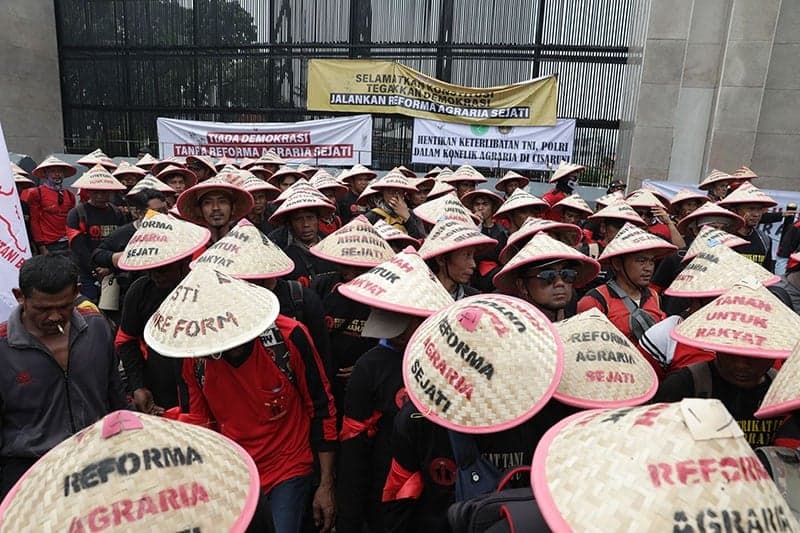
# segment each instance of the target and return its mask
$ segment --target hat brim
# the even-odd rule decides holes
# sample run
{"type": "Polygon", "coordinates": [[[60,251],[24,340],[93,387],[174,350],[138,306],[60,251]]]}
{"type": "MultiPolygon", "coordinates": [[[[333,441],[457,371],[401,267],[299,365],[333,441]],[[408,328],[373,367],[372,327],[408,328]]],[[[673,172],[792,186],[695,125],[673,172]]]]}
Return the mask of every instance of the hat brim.
{"type": "Polygon", "coordinates": [[[184,191],[178,198],[176,204],[182,218],[202,226],[206,225],[199,203],[202,197],[206,194],[215,190],[225,191],[233,196],[232,203],[231,217],[231,222],[235,222],[246,216],[252,209],[254,202],[252,195],[248,192],[238,187],[231,184],[216,183],[206,186],[202,183],[184,191]]]}
{"type": "Polygon", "coordinates": [[[391,339],[397,337],[405,330],[412,318],[410,315],[393,312],[377,308],[372,308],[362,330],[361,336],[365,337],[383,339],[391,339]]]}
{"type": "Polygon", "coordinates": [[[34,176],[40,179],[47,179],[43,171],[50,168],[64,168],[64,178],[70,177],[76,174],[77,169],[71,165],[64,163],[66,164],[55,164],[41,165],[32,170],[31,173],[34,176]]]}
{"type": "Polygon", "coordinates": [[[373,308],[381,309],[407,315],[426,317],[430,316],[434,312],[386,302],[381,299],[376,297],[372,297],[360,294],[353,291],[345,284],[337,285],[337,290],[345,297],[373,308]]]}
{"type": "Polygon", "coordinates": [[[578,262],[578,277],[573,285],[576,289],[585,285],[597,277],[601,269],[600,264],[587,256],[586,259],[579,258],[575,256],[566,256],[558,254],[547,254],[533,257],[518,264],[507,270],[503,267],[493,278],[493,282],[497,289],[508,291],[515,291],[515,286],[514,282],[519,276],[520,269],[531,268],[535,263],[538,267],[561,262],[578,262]]]}

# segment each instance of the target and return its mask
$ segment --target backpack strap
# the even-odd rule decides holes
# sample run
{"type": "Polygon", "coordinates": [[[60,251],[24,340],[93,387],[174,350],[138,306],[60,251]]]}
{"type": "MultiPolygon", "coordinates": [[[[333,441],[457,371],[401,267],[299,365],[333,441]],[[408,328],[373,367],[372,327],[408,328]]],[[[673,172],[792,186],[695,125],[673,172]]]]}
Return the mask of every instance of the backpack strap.
{"type": "Polygon", "coordinates": [[[687,367],[691,374],[694,387],[694,396],[700,398],[711,398],[712,390],[712,377],[709,362],[705,361],[688,365],[687,367]]]}
{"type": "Polygon", "coordinates": [[[629,312],[633,313],[632,312],[639,308],[629,295],[613,280],[607,281],[607,285],[612,293],[620,299],[622,300],[629,312]]]}
{"type": "Polygon", "coordinates": [[[278,327],[275,324],[259,335],[259,339],[265,349],[272,359],[275,364],[291,383],[296,385],[297,380],[291,364],[290,355],[288,348],[278,327]]]}
{"type": "Polygon", "coordinates": [[[608,306],[605,298],[601,292],[596,288],[587,291],[586,295],[591,297],[601,304],[602,309],[604,314],[608,315],[608,306]]]}
{"type": "Polygon", "coordinates": [[[79,227],[82,231],[88,231],[87,220],[87,214],[85,205],[82,201],[75,206],[78,217],[79,227]]]}
{"type": "Polygon", "coordinates": [[[303,310],[304,306],[303,293],[303,286],[298,280],[287,280],[291,299],[294,307],[295,316],[294,318],[299,322],[304,322],[304,314],[303,310]]]}

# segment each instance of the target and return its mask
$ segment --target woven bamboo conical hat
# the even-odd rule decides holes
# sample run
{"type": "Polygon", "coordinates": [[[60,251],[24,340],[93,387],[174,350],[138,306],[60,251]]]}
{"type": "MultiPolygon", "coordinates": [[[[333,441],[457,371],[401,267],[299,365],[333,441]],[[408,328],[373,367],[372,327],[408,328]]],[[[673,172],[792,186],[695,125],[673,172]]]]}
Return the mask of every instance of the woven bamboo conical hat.
{"type": "Polygon", "coordinates": [[[142,168],[146,170],[150,170],[152,166],[160,162],[159,160],[150,154],[146,154],[136,162],[135,166],[142,168]]]}
{"type": "Polygon", "coordinates": [[[736,248],[750,242],[738,236],[710,226],[703,226],[687,250],[682,260],[685,263],[690,261],[701,252],[718,243],[726,246],[730,248],[736,248]]]}
{"type": "Polygon", "coordinates": [[[147,174],[146,170],[145,170],[126,161],[122,161],[112,173],[115,178],[122,175],[131,174],[138,176],[143,177],[147,174]]]}
{"type": "Polygon", "coordinates": [[[431,201],[438,198],[455,191],[455,188],[451,185],[443,181],[436,180],[434,185],[427,197],[427,201],[431,201]]]}
{"type": "Polygon", "coordinates": [[[126,195],[133,195],[145,189],[153,189],[163,193],[177,193],[174,189],[162,181],[157,179],[151,175],[147,175],[136,183],[126,195]]]}
{"type": "Polygon", "coordinates": [[[652,191],[645,189],[639,189],[630,193],[625,199],[626,203],[635,209],[640,208],[667,207],[652,191]]]}
{"type": "Polygon", "coordinates": [[[391,246],[369,222],[364,215],[360,215],[330,234],[309,249],[312,254],[323,259],[339,264],[362,267],[374,267],[390,259],[395,253],[391,246]]]}
{"type": "Polygon", "coordinates": [[[621,220],[643,227],[647,225],[645,221],[638,214],[634,209],[623,200],[617,200],[599,210],[586,219],[614,219],[621,220]]]}
{"type": "Polygon", "coordinates": [[[800,342],[798,342],[787,359],[781,366],[780,370],[774,378],[755,415],[759,418],[768,418],[791,414],[800,407],[800,342]]]}
{"type": "Polygon", "coordinates": [[[519,208],[529,207],[540,208],[545,210],[549,209],[549,204],[543,200],[534,195],[529,193],[523,189],[516,189],[505,201],[495,214],[496,217],[500,217],[507,216],[509,212],[519,208]]]}
{"type": "Polygon", "coordinates": [[[568,162],[566,161],[561,161],[548,182],[552,183],[569,176],[575,173],[580,172],[586,169],[586,167],[582,165],[568,162]]]}
{"type": "Polygon", "coordinates": [[[744,204],[759,204],[765,207],[773,207],[778,204],[775,200],[748,181],[749,182],[745,182],[723,199],[718,202],[719,205],[727,208],[733,206],[744,204]]]}
{"type": "Polygon", "coordinates": [[[339,180],[344,183],[348,183],[353,177],[360,175],[364,175],[373,178],[377,176],[376,172],[360,164],[357,164],[352,167],[342,172],[339,176],[339,180]]]}
{"type": "Polygon", "coordinates": [[[497,246],[497,241],[485,235],[472,223],[466,223],[447,218],[441,218],[434,226],[419,249],[419,253],[425,260],[460,249],[472,247],[477,247],[476,255],[492,249],[497,246]]]}
{"type": "Polygon", "coordinates": [[[607,245],[601,254],[598,260],[603,261],[614,257],[646,251],[650,252],[658,256],[666,255],[677,250],[677,247],[660,237],[644,230],[628,222],[627,221],[616,235],[607,245]]]}
{"type": "Polygon", "coordinates": [[[84,156],[77,160],[77,163],[92,169],[94,166],[99,165],[106,169],[110,172],[117,168],[117,166],[110,157],[105,154],[102,150],[98,148],[92,152],[84,156]]]}
{"type": "Polygon", "coordinates": [[[124,185],[117,180],[106,168],[98,164],[83,173],[70,187],[81,190],[108,191],[123,191],[127,189],[124,185]]]}
{"type": "Polygon", "coordinates": [[[509,236],[506,246],[500,251],[499,258],[502,263],[507,262],[515,254],[537,233],[544,232],[569,246],[575,246],[582,240],[582,233],[581,228],[575,225],[534,217],[528,217],[519,229],[509,236]]]}
{"type": "Polygon", "coordinates": [[[210,231],[206,228],[176,218],[172,216],[149,210],[141,222],[139,227],[130,239],[122,253],[118,266],[121,270],[136,271],[152,269],[161,267],[192,255],[206,245],[210,237],[210,231]]]}
{"type": "Polygon", "coordinates": [[[455,194],[448,194],[425,202],[417,207],[413,210],[414,214],[426,223],[433,225],[442,218],[447,218],[461,222],[464,224],[476,224],[474,216],[461,202],[455,194]]]}
{"type": "Polygon", "coordinates": [[[554,213],[561,213],[566,208],[572,209],[583,213],[587,215],[592,215],[593,211],[586,201],[578,194],[573,194],[566,197],[552,206],[550,210],[554,213]]]}
{"type": "Polygon", "coordinates": [[[706,190],[710,189],[712,185],[722,182],[734,181],[736,178],[727,173],[720,171],[714,168],[701,182],[697,187],[702,190],[706,190]]]}
{"type": "Polygon", "coordinates": [[[595,200],[595,204],[598,210],[608,206],[618,201],[624,201],[624,194],[618,190],[601,196],[595,200]]]}
{"type": "Polygon", "coordinates": [[[519,180],[525,182],[521,187],[526,187],[530,182],[529,178],[518,173],[512,170],[508,170],[495,184],[495,189],[501,192],[505,192],[506,188],[506,184],[510,181],[515,180],[519,180]]]}
{"type": "Polygon", "coordinates": [[[450,174],[443,177],[442,181],[452,184],[457,182],[466,181],[472,182],[477,184],[486,182],[487,178],[473,167],[470,165],[466,164],[459,167],[450,174]]]}
{"type": "Polygon", "coordinates": [[[677,223],[678,231],[685,233],[692,223],[700,225],[713,224],[717,223],[722,224],[731,231],[736,231],[744,225],[744,219],[735,213],[723,207],[712,202],[707,202],[683,218],[677,223]]]}
{"type": "Polygon", "coordinates": [[[44,171],[49,168],[62,168],[65,177],[73,176],[77,171],[76,167],[61,160],[54,156],[49,156],[36,167],[32,170],[31,174],[40,179],[44,179],[45,177],[44,171]]]}
{"type": "Polygon", "coordinates": [[[316,211],[321,218],[327,217],[335,211],[335,207],[327,200],[327,198],[314,188],[309,186],[309,189],[301,188],[295,188],[278,207],[268,221],[274,225],[281,225],[285,224],[289,213],[300,210],[305,209],[316,211]]]}
{"type": "Polygon", "coordinates": [[[419,249],[420,242],[416,239],[385,222],[383,219],[377,219],[373,226],[380,236],[390,243],[395,242],[405,247],[409,245],[419,249]]]}

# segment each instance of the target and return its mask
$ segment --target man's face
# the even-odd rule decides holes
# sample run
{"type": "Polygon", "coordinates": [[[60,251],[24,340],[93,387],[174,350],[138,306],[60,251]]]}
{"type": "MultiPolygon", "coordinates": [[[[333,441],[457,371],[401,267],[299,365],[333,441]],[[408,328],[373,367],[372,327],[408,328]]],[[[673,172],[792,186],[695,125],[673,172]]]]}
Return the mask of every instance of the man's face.
{"type": "Polygon", "coordinates": [[[112,193],[109,191],[87,190],[87,195],[88,193],[90,203],[95,206],[100,207],[105,207],[110,201],[112,193]]]}
{"type": "Polygon", "coordinates": [[[473,202],[472,209],[473,213],[479,216],[485,222],[491,220],[493,213],[493,208],[492,204],[488,199],[481,197],[477,197],[473,202]]]}
{"type": "Polygon", "coordinates": [[[732,384],[745,389],[753,388],[761,383],[766,373],[775,361],[771,359],[750,357],[726,354],[718,352],[715,361],[718,369],[722,378],[732,384]]]}
{"type": "Polygon", "coordinates": [[[357,175],[350,179],[352,192],[357,196],[360,195],[369,183],[370,181],[370,177],[365,175],[357,175]]]}
{"type": "Polygon", "coordinates": [[[516,229],[520,228],[529,217],[540,217],[544,209],[535,207],[522,207],[511,211],[510,216],[513,227],[516,229]]]}
{"type": "Polygon", "coordinates": [[[513,179],[508,181],[504,184],[505,186],[505,195],[509,196],[517,189],[524,187],[524,181],[517,179],[513,179]]]}
{"type": "Polygon", "coordinates": [[[22,306],[22,311],[24,319],[43,335],[48,336],[60,334],[58,327],[68,324],[74,307],[74,300],[78,293],[77,284],[66,288],[54,294],[50,294],[33,289],[27,298],[19,291],[14,291],[18,301],[22,306]]]}
{"type": "Polygon", "coordinates": [[[416,207],[420,205],[426,201],[428,195],[432,189],[432,187],[425,185],[420,188],[416,191],[409,193],[409,199],[412,207],[416,207]]]}
{"type": "Polygon", "coordinates": [[[168,264],[158,268],[149,270],[148,274],[150,278],[158,289],[171,289],[177,286],[178,284],[184,277],[186,268],[186,264],[184,260],[168,264]]]}
{"type": "Polygon", "coordinates": [[[117,178],[129,191],[139,180],[140,182],[141,177],[135,174],[122,174],[117,178]]]}
{"type": "Polygon", "coordinates": [[[680,204],[678,211],[678,218],[681,219],[697,210],[703,203],[699,200],[690,199],[685,201],[680,204]]]}
{"type": "Polygon", "coordinates": [[[296,177],[292,175],[289,175],[281,178],[277,185],[281,191],[285,191],[287,189],[297,181],[296,177]]]}
{"type": "Polygon", "coordinates": [[[579,225],[581,222],[584,215],[581,212],[574,209],[564,208],[562,212],[562,222],[569,224],[579,225]]]}
{"type": "Polygon", "coordinates": [[[172,188],[179,194],[186,189],[186,182],[184,176],[177,174],[171,174],[165,177],[164,182],[172,188]]]}
{"type": "Polygon", "coordinates": [[[168,206],[166,202],[161,200],[157,198],[153,198],[148,201],[147,205],[147,209],[142,210],[142,212],[137,212],[136,214],[139,218],[143,218],[147,211],[148,210],[152,210],[164,214],[168,213],[168,206]]]}
{"type": "Polygon", "coordinates": [[[614,238],[621,228],[621,226],[616,219],[602,220],[601,218],[600,225],[600,231],[603,236],[606,243],[609,243],[614,238]]]}
{"type": "Polygon", "coordinates": [[[728,187],[728,182],[724,181],[712,185],[709,189],[713,196],[717,198],[723,198],[727,195],[728,187]]]}
{"type": "Polygon", "coordinates": [[[45,178],[53,181],[58,184],[62,183],[65,173],[63,167],[47,167],[43,171],[45,178]]]}
{"type": "Polygon", "coordinates": [[[231,201],[228,195],[220,192],[213,191],[206,194],[202,197],[200,205],[204,220],[210,228],[221,228],[229,224],[232,211],[232,206],[231,201]]]}
{"type": "Polygon", "coordinates": [[[335,205],[336,203],[336,189],[332,188],[325,188],[318,191],[321,193],[325,196],[328,201],[335,205]]]}
{"type": "Polygon", "coordinates": [[[459,181],[454,184],[458,198],[462,198],[467,193],[475,190],[475,182],[471,181],[459,181]]]}
{"type": "Polygon", "coordinates": [[[731,210],[741,216],[745,221],[746,228],[755,228],[759,223],[766,208],[759,204],[741,204],[733,207],[731,210]]]}
{"type": "Polygon", "coordinates": [[[293,212],[288,215],[289,228],[295,238],[301,242],[306,244],[315,242],[318,236],[318,215],[313,211],[304,209],[293,212]]]}
{"type": "Polygon", "coordinates": [[[624,274],[631,282],[640,287],[644,287],[648,286],[653,274],[655,266],[655,258],[654,254],[646,252],[625,255],[621,260],[624,267],[624,274]]]}
{"type": "Polygon", "coordinates": [[[252,209],[252,213],[256,215],[260,215],[264,213],[266,208],[267,202],[267,196],[265,192],[261,191],[256,191],[252,193],[254,204],[252,209]]]}
{"type": "Polygon", "coordinates": [[[554,264],[536,268],[530,268],[524,271],[516,281],[517,291],[520,296],[537,307],[551,311],[557,311],[566,307],[573,297],[573,287],[577,272],[566,260],[554,264]]]}
{"type": "Polygon", "coordinates": [[[443,257],[436,258],[439,263],[439,268],[454,281],[461,284],[469,284],[476,267],[475,257],[475,248],[471,247],[450,252],[443,257]]]}

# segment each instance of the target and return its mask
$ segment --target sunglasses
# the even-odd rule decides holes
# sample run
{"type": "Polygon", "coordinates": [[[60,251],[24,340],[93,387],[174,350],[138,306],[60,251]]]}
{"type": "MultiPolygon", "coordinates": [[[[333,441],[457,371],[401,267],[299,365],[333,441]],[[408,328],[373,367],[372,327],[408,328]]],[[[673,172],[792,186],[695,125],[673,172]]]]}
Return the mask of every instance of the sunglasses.
{"type": "Polygon", "coordinates": [[[565,282],[571,284],[575,282],[578,276],[578,272],[573,269],[561,269],[560,271],[552,270],[544,270],[535,275],[526,277],[525,279],[537,279],[543,281],[545,284],[550,285],[556,281],[556,278],[559,278],[565,282]]]}

